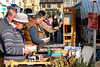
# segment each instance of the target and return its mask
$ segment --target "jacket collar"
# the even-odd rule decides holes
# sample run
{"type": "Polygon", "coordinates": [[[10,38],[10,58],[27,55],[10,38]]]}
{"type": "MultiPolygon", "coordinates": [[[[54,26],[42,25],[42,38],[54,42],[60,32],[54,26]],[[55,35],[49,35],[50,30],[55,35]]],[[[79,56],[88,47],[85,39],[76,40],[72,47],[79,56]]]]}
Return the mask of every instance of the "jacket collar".
{"type": "Polygon", "coordinates": [[[39,25],[36,20],[33,20],[33,22],[37,25],[39,25]]]}
{"type": "Polygon", "coordinates": [[[9,23],[6,16],[5,15],[4,19],[3,19],[6,24],[10,24],[9,23]]]}

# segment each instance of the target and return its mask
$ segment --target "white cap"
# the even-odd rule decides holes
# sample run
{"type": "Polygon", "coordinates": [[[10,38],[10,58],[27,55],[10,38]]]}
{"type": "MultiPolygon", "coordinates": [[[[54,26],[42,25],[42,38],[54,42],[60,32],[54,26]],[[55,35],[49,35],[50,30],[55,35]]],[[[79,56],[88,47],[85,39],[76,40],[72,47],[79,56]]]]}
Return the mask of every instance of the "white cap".
{"type": "Polygon", "coordinates": [[[16,21],[24,23],[28,23],[28,16],[24,13],[17,13],[16,17],[13,19],[16,21]]]}

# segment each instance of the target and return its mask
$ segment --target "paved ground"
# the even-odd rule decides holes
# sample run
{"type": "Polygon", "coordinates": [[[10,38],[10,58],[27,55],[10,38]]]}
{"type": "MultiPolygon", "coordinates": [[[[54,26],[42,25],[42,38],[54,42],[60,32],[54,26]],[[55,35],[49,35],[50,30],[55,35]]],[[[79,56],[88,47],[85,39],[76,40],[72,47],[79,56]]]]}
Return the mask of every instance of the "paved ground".
{"type": "Polygon", "coordinates": [[[53,41],[48,42],[51,44],[61,44],[62,39],[61,36],[61,29],[59,29],[57,35],[57,42],[55,42],[54,37],[54,33],[53,36],[53,41]]]}

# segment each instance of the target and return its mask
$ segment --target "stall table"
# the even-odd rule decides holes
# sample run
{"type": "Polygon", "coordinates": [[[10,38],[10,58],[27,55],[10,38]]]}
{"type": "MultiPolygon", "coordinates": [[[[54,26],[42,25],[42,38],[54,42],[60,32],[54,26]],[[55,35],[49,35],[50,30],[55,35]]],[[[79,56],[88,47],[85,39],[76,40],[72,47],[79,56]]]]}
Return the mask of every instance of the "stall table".
{"type": "MultiPolygon", "coordinates": [[[[8,67],[10,63],[11,67],[18,66],[20,64],[28,64],[26,65],[31,64],[42,64],[47,65],[51,65],[51,63],[49,62],[26,62],[27,60],[27,59],[21,62],[15,62],[12,60],[8,61],[5,65],[7,67],[8,67]]],[[[49,58],[42,58],[46,60],[47,59],[49,58]]]]}

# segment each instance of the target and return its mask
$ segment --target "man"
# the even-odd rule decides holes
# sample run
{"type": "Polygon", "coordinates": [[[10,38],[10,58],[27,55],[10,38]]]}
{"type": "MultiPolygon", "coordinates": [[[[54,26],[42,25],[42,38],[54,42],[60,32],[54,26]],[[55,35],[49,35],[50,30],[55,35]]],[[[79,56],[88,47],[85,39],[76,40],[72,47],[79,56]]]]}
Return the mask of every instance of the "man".
{"type": "Polygon", "coordinates": [[[47,17],[46,16],[46,12],[42,10],[40,10],[39,13],[41,13],[43,16],[43,21],[45,22],[47,21],[45,21],[47,17]]]}
{"type": "Polygon", "coordinates": [[[0,21],[0,67],[4,67],[3,64],[4,50],[3,52],[4,49],[1,43],[1,32],[5,27],[7,24],[11,23],[14,18],[16,15],[16,13],[14,9],[10,9],[7,13],[3,20],[0,21]]]}
{"type": "Polygon", "coordinates": [[[48,42],[47,40],[43,40],[39,39],[39,34],[38,25],[40,25],[42,23],[43,19],[43,18],[42,14],[38,13],[37,13],[34,18],[36,19],[34,20],[32,20],[26,25],[27,27],[25,31],[25,44],[30,44],[39,46],[39,44],[42,44],[48,42]]]}
{"type": "Polygon", "coordinates": [[[8,61],[13,59],[15,61],[21,61],[27,58],[25,56],[24,54],[28,54],[32,52],[27,48],[29,46],[25,46],[22,38],[21,35],[18,30],[21,30],[24,26],[27,22],[28,24],[28,18],[26,14],[22,13],[17,13],[16,17],[15,17],[13,22],[8,24],[3,30],[1,36],[2,34],[2,44],[3,44],[5,48],[4,57],[5,61],[8,61]]]}
{"type": "MultiPolygon", "coordinates": [[[[60,25],[55,28],[57,29],[55,30],[53,30],[50,26],[46,24],[45,19],[46,19],[46,15],[45,11],[41,10],[38,12],[41,13],[43,16],[44,21],[40,24],[40,29],[47,34],[48,33],[53,33],[57,31],[58,30],[60,29],[58,28],[62,26],[60,25]]],[[[42,39],[41,37],[40,39],[42,39]]]]}

